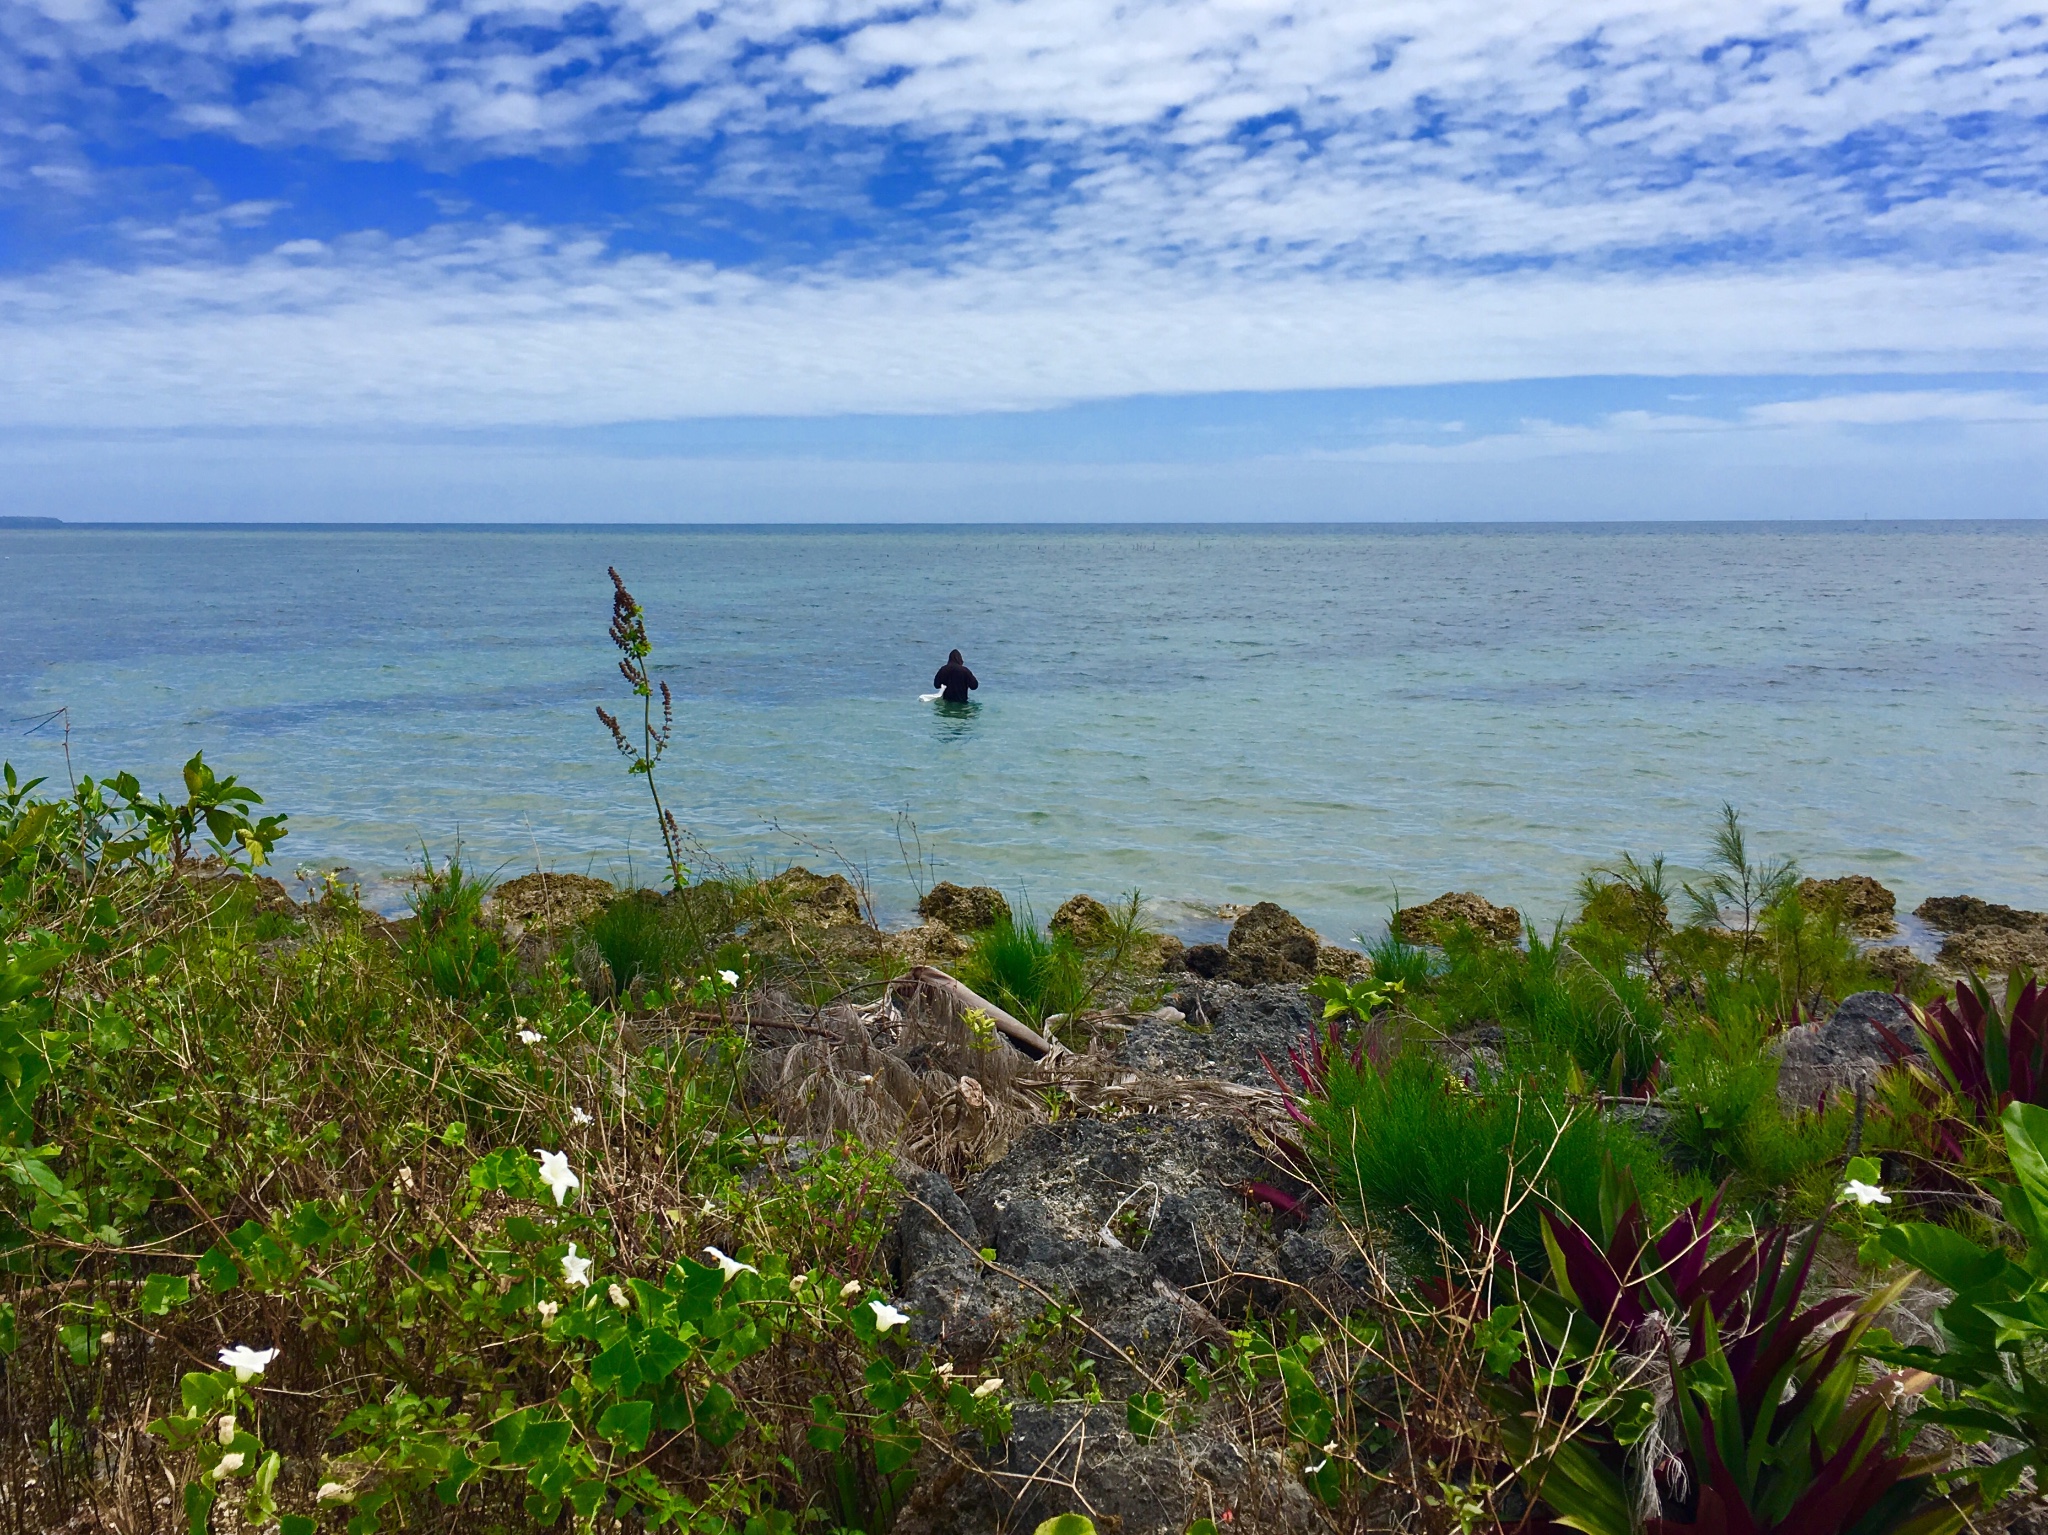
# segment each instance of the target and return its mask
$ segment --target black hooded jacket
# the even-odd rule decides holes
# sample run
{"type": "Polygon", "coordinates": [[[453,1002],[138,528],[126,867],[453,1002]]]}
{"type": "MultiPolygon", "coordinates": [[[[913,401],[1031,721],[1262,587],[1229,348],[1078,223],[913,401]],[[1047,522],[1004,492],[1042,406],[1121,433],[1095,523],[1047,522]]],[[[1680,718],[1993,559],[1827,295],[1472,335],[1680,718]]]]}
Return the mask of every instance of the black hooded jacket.
{"type": "Polygon", "coordinates": [[[975,674],[964,665],[959,649],[950,651],[948,662],[934,676],[933,685],[942,690],[943,701],[956,703],[968,701],[968,692],[979,687],[975,674]]]}

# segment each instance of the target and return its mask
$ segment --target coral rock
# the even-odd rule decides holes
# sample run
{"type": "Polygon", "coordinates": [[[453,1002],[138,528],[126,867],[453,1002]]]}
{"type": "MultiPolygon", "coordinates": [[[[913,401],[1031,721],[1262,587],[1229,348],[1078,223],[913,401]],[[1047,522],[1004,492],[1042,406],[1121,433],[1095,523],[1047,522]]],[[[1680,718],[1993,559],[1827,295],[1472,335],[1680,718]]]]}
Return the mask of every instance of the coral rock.
{"type": "Polygon", "coordinates": [[[496,886],[488,898],[487,911],[503,922],[516,923],[526,930],[549,931],[576,926],[592,918],[610,904],[618,892],[611,882],[580,874],[536,872],[496,886]]]}
{"type": "Polygon", "coordinates": [[[819,875],[801,866],[795,866],[764,882],[767,889],[787,900],[804,919],[823,927],[859,925],[865,920],[858,892],[850,880],[841,874],[819,875]]]}
{"type": "Polygon", "coordinates": [[[942,881],[931,888],[919,902],[919,914],[929,920],[939,922],[958,932],[974,932],[989,928],[1010,916],[1010,908],[1004,896],[994,888],[985,886],[965,887],[942,881]]]}
{"type": "Polygon", "coordinates": [[[1228,941],[1230,978],[1245,986],[1311,980],[1316,973],[1320,945],[1316,934],[1297,918],[1273,902],[1259,902],[1234,923],[1228,941]]]}
{"type": "Polygon", "coordinates": [[[1110,910],[1103,902],[1085,894],[1076,894],[1060,905],[1048,925],[1053,933],[1064,933],[1078,946],[1084,949],[1097,947],[1109,941],[1115,920],[1110,910]]]}
{"type": "Polygon", "coordinates": [[[1810,910],[1820,910],[1832,905],[1838,909],[1853,931],[1865,937],[1882,937],[1894,932],[1895,894],[1875,879],[1864,875],[1850,874],[1825,880],[1810,878],[1800,881],[1798,892],[1801,902],[1810,910]]]}
{"type": "Polygon", "coordinates": [[[1392,923],[1396,935],[1410,943],[1438,944],[1461,924],[1471,928],[1482,937],[1506,944],[1518,943],[1524,926],[1518,909],[1494,905],[1473,892],[1449,892],[1424,905],[1398,909],[1392,923]]]}

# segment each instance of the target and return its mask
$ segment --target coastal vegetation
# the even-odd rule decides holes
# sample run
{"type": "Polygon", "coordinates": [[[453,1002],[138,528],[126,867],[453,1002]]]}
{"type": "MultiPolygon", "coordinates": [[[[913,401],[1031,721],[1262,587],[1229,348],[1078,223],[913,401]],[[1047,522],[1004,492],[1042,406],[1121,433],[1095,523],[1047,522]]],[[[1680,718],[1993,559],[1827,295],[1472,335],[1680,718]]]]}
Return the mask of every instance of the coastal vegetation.
{"type": "MultiPolygon", "coordinates": [[[[175,798],[123,776],[58,788],[5,771],[0,818],[0,1524],[11,1530],[536,1530],[940,1531],[985,1528],[1542,1530],[1924,1535],[2001,1522],[2030,1501],[2048,1440],[2048,995],[2024,973],[1982,978],[1872,941],[1889,914],[1871,882],[1802,880],[1790,860],[1758,858],[1730,807],[1689,883],[1632,855],[1589,872],[1575,909],[1547,931],[1469,895],[1405,909],[1359,950],[1330,946],[1275,906],[1243,913],[1229,943],[1189,948],[1144,928],[1139,899],[1068,901],[1046,926],[990,889],[934,886],[921,925],[885,932],[853,873],[730,871],[691,848],[656,794],[669,884],[653,891],[541,871],[493,888],[457,857],[421,859],[408,916],[386,919],[331,876],[292,894],[269,873],[288,823],[196,755],[175,798]]],[[[652,792],[673,710],[622,582],[612,624],[641,720],[606,726],[652,792]]]]}

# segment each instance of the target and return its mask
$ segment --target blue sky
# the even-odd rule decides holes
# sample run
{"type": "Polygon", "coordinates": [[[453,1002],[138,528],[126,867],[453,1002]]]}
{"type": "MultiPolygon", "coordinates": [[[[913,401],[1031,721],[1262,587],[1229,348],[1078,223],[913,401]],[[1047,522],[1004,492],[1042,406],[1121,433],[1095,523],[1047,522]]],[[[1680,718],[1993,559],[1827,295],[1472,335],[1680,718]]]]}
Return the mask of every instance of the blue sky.
{"type": "Polygon", "coordinates": [[[86,517],[1342,517],[2043,515],[2048,503],[2048,7],[2036,0],[1484,4],[1474,0],[935,0],[613,0],[0,0],[0,512],[86,517]]]}

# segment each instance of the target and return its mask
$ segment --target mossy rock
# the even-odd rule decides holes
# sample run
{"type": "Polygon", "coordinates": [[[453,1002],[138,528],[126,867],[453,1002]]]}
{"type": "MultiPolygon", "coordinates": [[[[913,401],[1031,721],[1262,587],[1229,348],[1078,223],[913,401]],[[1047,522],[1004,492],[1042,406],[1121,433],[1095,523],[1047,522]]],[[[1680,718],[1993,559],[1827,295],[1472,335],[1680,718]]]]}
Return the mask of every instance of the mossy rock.
{"type": "Polygon", "coordinates": [[[1241,984],[1252,985],[1308,981],[1316,975],[1320,943],[1316,934],[1297,918],[1273,902],[1259,902],[1248,910],[1233,926],[1229,936],[1229,977],[1241,984]]]}
{"type": "Polygon", "coordinates": [[[1010,908],[1006,899],[997,889],[985,886],[966,887],[942,881],[930,889],[919,902],[918,913],[929,921],[936,921],[957,932],[974,932],[987,929],[1010,917],[1010,908]]]}
{"type": "Polygon", "coordinates": [[[1115,923],[1114,915],[1103,902],[1085,894],[1078,894],[1071,897],[1058,908],[1048,925],[1051,932],[1066,934],[1076,946],[1087,950],[1098,947],[1110,941],[1115,923]]]}
{"type": "Polygon", "coordinates": [[[487,912],[498,919],[534,931],[557,931],[582,925],[610,905],[619,893],[611,882],[590,876],[570,873],[535,872],[496,886],[488,896],[487,912]]]}
{"type": "Polygon", "coordinates": [[[1315,969],[1318,975],[1335,975],[1351,983],[1368,978],[1372,970],[1371,960],[1362,952],[1334,945],[1323,944],[1318,946],[1315,969]]]}
{"type": "Polygon", "coordinates": [[[861,925],[865,919],[857,889],[846,876],[839,874],[820,875],[800,866],[794,866],[764,882],[766,889],[789,904],[802,919],[825,928],[861,925]]]}
{"type": "Polygon", "coordinates": [[[1862,936],[1879,937],[1890,934],[1895,928],[1896,897],[1893,892],[1867,875],[1851,874],[1829,879],[1806,878],[1800,882],[1797,893],[1803,906],[1810,911],[1837,910],[1853,931],[1862,936]]]}
{"type": "Polygon", "coordinates": [[[2019,931],[2048,929],[2048,914],[2019,909],[1965,895],[1928,898],[1915,908],[1914,915],[1938,930],[1947,933],[1959,933],[1982,928],[2002,928],[2019,931]]]}
{"type": "Polygon", "coordinates": [[[1406,942],[1438,946],[1460,926],[1467,926],[1482,937],[1501,944],[1518,944],[1524,930],[1521,914],[1514,907],[1497,906],[1473,892],[1449,892],[1424,905],[1402,908],[1395,913],[1392,924],[1395,934],[1406,942]]]}

